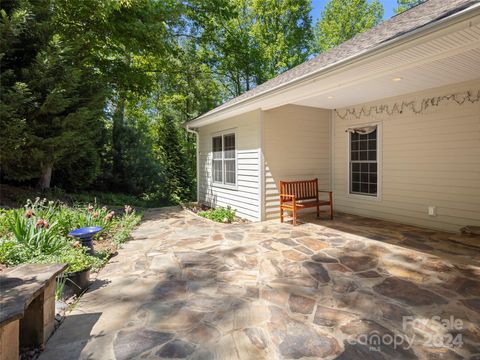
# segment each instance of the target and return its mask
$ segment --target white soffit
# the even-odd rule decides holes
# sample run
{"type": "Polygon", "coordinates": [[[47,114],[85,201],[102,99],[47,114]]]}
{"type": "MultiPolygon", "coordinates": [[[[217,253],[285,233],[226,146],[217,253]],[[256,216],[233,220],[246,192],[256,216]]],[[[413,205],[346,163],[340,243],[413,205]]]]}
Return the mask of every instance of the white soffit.
{"type": "MultiPolygon", "coordinates": [[[[340,108],[428,89],[480,78],[480,24],[468,28],[390,55],[354,69],[349,70],[328,78],[320,79],[301,91],[296,90],[294,98],[290,98],[289,103],[306,106],[334,109],[340,108]]],[[[264,111],[276,106],[273,104],[263,107],[264,111]]]]}
{"type": "Polygon", "coordinates": [[[480,14],[461,21],[413,40],[392,47],[352,63],[325,73],[321,73],[316,77],[270,94],[261,95],[242,104],[237,104],[205,119],[193,120],[194,126],[202,126],[258,109],[267,110],[290,104],[330,109],[346,107],[447,85],[480,78],[480,14]],[[401,81],[393,81],[394,78],[401,78],[401,81]]]}

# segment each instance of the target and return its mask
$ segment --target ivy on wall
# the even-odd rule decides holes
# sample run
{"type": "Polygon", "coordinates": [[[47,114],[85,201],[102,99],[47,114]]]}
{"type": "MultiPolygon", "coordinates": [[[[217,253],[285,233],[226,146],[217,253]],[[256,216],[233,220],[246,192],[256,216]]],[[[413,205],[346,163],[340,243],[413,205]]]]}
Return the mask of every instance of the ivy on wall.
{"type": "Polygon", "coordinates": [[[335,109],[336,116],[343,120],[350,116],[359,119],[363,116],[367,116],[382,114],[386,114],[391,116],[395,114],[401,114],[405,111],[411,111],[412,113],[419,114],[424,112],[431,107],[436,107],[443,103],[454,102],[460,106],[466,103],[474,103],[480,101],[480,90],[476,91],[468,91],[460,93],[433,97],[425,98],[420,102],[414,100],[408,102],[396,103],[388,105],[373,105],[369,107],[362,107],[359,111],[357,108],[347,109],[343,112],[341,112],[335,109]]]}

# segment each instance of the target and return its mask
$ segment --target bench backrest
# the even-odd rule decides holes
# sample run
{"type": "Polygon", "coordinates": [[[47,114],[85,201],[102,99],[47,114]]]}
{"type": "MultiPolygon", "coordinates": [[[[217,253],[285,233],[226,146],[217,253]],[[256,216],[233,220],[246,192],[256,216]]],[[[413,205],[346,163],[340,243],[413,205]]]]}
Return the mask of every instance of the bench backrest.
{"type": "MultiPolygon", "coordinates": [[[[318,199],[318,179],[316,178],[311,180],[291,181],[280,181],[280,194],[296,195],[295,196],[297,200],[318,199]]],[[[282,197],[282,201],[288,201],[292,199],[286,197],[282,197]]]]}

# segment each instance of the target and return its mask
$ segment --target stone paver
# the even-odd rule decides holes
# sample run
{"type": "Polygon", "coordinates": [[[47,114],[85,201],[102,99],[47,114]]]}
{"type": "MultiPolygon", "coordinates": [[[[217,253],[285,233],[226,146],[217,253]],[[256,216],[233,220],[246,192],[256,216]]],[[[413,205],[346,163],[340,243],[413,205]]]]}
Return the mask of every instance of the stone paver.
{"type": "Polygon", "coordinates": [[[445,359],[480,358],[480,244],[480,237],[455,235],[341,214],[333,221],[317,220],[294,227],[276,221],[233,225],[217,224],[176,208],[147,211],[145,220],[120,252],[100,273],[96,281],[47,344],[41,360],[70,359],[271,359],[445,359]],[[461,326],[454,329],[446,328],[442,320],[461,320],[461,326]]]}

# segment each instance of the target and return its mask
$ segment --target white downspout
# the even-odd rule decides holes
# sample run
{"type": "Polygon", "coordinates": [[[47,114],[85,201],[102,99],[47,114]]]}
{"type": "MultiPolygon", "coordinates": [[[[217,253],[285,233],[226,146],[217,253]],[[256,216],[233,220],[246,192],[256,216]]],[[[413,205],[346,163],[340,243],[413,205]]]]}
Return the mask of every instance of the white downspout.
{"type": "Polygon", "coordinates": [[[200,198],[199,197],[200,182],[199,173],[199,165],[200,167],[199,158],[199,135],[198,131],[191,129],[190,129],[189,125],[186,125],[186,131],[190,133],[195,134],[196,142],[196,172],[197,192],[197,203],[198,203],[200,198]]]}

